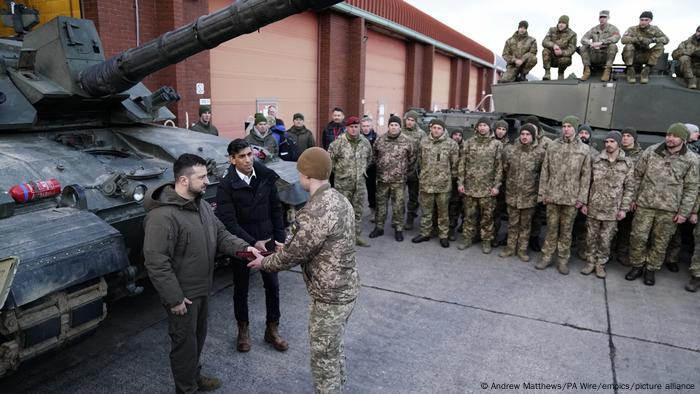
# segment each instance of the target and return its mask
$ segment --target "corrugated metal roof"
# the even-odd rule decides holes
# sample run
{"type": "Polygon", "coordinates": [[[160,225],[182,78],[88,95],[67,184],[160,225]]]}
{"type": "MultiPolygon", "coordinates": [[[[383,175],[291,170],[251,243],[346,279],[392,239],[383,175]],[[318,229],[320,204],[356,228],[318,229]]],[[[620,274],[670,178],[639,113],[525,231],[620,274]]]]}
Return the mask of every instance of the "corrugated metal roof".
{"type": "Polygon", "coordinates": [[[424,35],[479,58],[488,63],[493,64],[495,58],[493,52],[471,39],[451,28],[417,8],[401,0],[346,0],[345,3],[361,9],[401,25],[424,35]]]}

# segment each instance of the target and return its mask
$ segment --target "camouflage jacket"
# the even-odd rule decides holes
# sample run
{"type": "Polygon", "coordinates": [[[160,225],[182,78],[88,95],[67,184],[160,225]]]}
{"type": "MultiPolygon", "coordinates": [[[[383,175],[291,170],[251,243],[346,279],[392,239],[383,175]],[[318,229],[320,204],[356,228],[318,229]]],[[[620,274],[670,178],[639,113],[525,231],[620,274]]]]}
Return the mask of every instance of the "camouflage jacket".
{"type": "Polygon", "coordinates": [[[654,42],[664,44],[664,45],[669,43],[668,37],[656,26],[650,25],[646,28],[642,28],[637,25],[629,28],[627,30],[621,38],[621,44],[632,44],[636,47],[641,47],[648,48],[651,43],[649,40],[654,40],[654,42]]]}
{"type": "Polygon", "coordinates": [[[626,157],[624,151],[620,150],[617,159],[613,162],[609,162],[607,152],[603,152],[593,159],[592,168],[591,184],[588,201],[588,216],[594,219],[603,221],[613,221],[617,220],[616,216],[618,211],[629,212],[629,208],[634,192],[634,165],[631,159],[626,157]]]}
{"type": "Polygon", "coordinates": [[[348,133],[343,133],[329,145],[328,151],[332,160],[333,169],[335,176],[334,186],[341,189],[345,188],[354,189],[356,185],[365,182],[366,170],[370,163],[372,154],[372,148],[368,140],[362,135],[358,135],[359,141],[355,144],[350,142],[348,133]]]}
{"type": "Polygon", "coordinates": [[[466,196],[481,198],[490,196],[490,189],[495,188],[500,188],[502,180],[502,156],[503,144],[495,139],[491,136],[481,136],[478,133],[463,143],[460,154],[457,181],[459,186],[464,186],[466,196]]]}
{"type": "Polygon", "coordinates": [[[637,164],[636,163],[639,159],[643,151],[643,150],[640,145],[636,142],[635,142],[634,146],[630,149],[625,150],[627,149],[622,148],[622,149],[625,153],[626,157],[632,160],[633,164],[637,164]]]}
{"type": "Polygon", "coordinates": [[[602,30],[600,25],[596,25],[583,35],[581,40],[581,44],[585,46],[589,46],[593,42],[602,42],[602,47],[606,47],[609,45],[615,45],[620,39],[620,33],[617,27],[613,25],[608,23],[602,30]]]}
{"type": "Polygon", "coordinates": [[[373,147],[373,160],[377,167],[377,180],[386,183],[401,183],[406,182],[409,169],[414,166],[416,159],[416,152],[414,142],[410,137],[400,134],[396,138],[391,138],[388,133],[379,137],[376,141],[373,147]]]}
{"type": "Polygon", "coordinates": [[[531,208],[537,206],[537,199],[541,168],[544,158],[546,152],[543,146],[534,140],[532,144],[524,145],[518,141],[513,144],[506,146],[503,151],[503,172],[505,177],[506,193],[506,203],[511,206],[521,209],[531,208]]]}
{"type": "MultiPolygon", "coordinates": [[[[421,128],[417,126],[412,129],[405,128],[407,127],[402,127],[402,134],[413,139],[414,143],[414,150],[417,156],[419,155],[421,141],[428,135],[421,128]]],[[[414,180],[418,178],[417,167],[418,169],[418,160],[416,160],[413,166],[409,169],[408,178],[414,180]]]]}
{"type": "Polygon", "coordinates": [[[510,37],[506,40],[502,55],[502,56],[509,65],[514,65],[516,60],[519,59],[526,61],[532,58],[536,60],[537,50],[537,44],[535,38],[530,36],[526,33],[523,35],[519,35],[517,31],[510,37]]]}
{"type": "Polygon", "coordinates": [[[688,218],[695,203],[698,191],[699,176],[699,168],[698,157],[684,146],[678,154],[671,154],[667,151],[665,143],[660,143],[648,147],[642,154],[635,167],[635,195],[634,200],[638,206],[648,208],[672,212],[688,218]]]}
{"type": "Polygon", "coordinates": [[[457,143],[449,137],[447,132],[445,131],[442,136],[436,139],[429,135],[421,141],[419,158],[421,169],[419,177],[419,185],[420,191],[430,193],[446,193],[451,191],[452,182],[452,178],[456,177],[459,163],[459,148],[457,143]]]}
{"type": "Polygon", "coordinates": [[[549,143],[542,167],[538,196],[538,201],[543,201],[560,205],[574,206],[577,201],[586,205],[589,191],[591,170],[591,156],[589,147],[576,136],[572,142],[567,143],[561,137],[549,143]]]}
{"type": "Polygon", "coordinates": [[[270,152],[274,157],[278,157],[279,151],[278,143],[274,136],[272,132],[268,132],[263,138],[253,127],[248,135],[244,138],[249,144],[257,146],[264,148],[270,152]]]}
{"type": "Polygon", "coordinates": [[[543,48],[552,49],[556,43],[562,51],[562,56],[567,57],[571,56],[575,53],[577,44],[577,34],[568,27],[560,32],[556,26],[550,28],[542,43],[543,48]]]}
{"type": "Polygon", "coordinates": [[[324,185],[311,196],[304,208],[297,212],[296,219],[292,226],[291,233],[281,251],[264,258],[262,262],[262,270],[273,272],[289,269],[297,265],[301,265],[307,289],[312,299],[329,304],[346,304],[352,302],[358,295],[360,284],[356,267],[354,210],[349,201],[329,185],[324,185]]]}
{"type": "Polygon", "coordinates": [[[686,40],[680,43],[678,47],[672,53],[672,58],[676,60],[680,59],[681,56],[688,56],[693,57],[693,60],[700,61],[700,40],[695,39],[695,33],[686,40]]]}

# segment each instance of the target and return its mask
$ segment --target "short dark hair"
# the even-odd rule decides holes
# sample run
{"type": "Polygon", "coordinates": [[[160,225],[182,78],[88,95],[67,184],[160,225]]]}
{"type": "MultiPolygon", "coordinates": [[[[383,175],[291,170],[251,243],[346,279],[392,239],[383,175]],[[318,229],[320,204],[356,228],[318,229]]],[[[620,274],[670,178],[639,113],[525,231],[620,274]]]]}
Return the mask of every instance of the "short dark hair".
{"type": "Polygon", "coordinates": [[[243,139],[237,138],[230,142],[230,143],[227,148],[227,151],[230,156],[233,156],[237,154],[246,148],[250,147],[250,145],[247,141],[243,139]]]}
{"type": "Polygon", "coordinates": [[[336,111],[340,112],[344,114],[344,110],[340,107],[335,107],[332,112],[336,112],[336,111]]]}
{"type": "Polygon", "coordinates": [[[201,157],[195,154],[185,153],[178,157],[178,159],[174,162],[173,167],[173,172],[176,181],[180,176],[189,176],[192,172],[192,167],[199,166],[206,166],[207,162],[201,157]]]}

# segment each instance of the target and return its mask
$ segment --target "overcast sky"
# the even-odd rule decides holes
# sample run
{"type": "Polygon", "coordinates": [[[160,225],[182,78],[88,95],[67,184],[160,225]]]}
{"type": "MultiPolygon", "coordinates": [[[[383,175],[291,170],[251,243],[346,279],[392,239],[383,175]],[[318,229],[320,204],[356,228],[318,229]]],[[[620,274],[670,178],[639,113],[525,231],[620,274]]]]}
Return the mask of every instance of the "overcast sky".
{"type": "MultiPolygon", "coordinates": [[[[670,53],[683,41],[692,35],[700,22],[700,12],[695,1],[624,0],[610,1],[589,0],[585,1],[559,0],[555,2],[511,0],[501,1],[429,0],[405,0],[405,1],[486,47],[498,55],[502,54],[504,43],[517,29],[518,22],[523,19],[529,22],[528,34],[536,38],[538,45],[538,65],[530,72],[540,78],[543,74],[541,55],[541,43],[549,27],[555,26],[560,15],[565,14],[570,17],[570,27],[576,32],[579,43],[582,36],[592,27],[598,23],[598,12],[603,9],[609,9],[611,14],[609,22],[617,27],[622,35],[629,26],[637,25],[641,12],[647,10],[652,11],[654,15],[652,24],[657,26],[671,39],[665,50],[670,53]]],[[[566,73],[574,72],[580,77],[582,70],[580,55],[574,54],[573,63],[566,73]]],[[[619,43],[619,50],[615,63],[622,63],[621,55],[622,47],[619,43]]]]}

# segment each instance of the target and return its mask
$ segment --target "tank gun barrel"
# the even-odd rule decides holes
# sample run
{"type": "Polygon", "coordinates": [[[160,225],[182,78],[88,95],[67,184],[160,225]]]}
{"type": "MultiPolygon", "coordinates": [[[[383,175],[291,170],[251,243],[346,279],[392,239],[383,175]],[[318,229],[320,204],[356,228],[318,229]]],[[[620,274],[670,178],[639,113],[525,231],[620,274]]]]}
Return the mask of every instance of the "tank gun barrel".
{"type": "Polygon", "coordinates": [[[342,0],[237,0],[232,5],[210,14],[202,16],[193,22],[177,29],[166,33],[138,47],[129,49],[103,62],[89,67],[81,72],[79,78],[82,89],[92,97],[100,97],[120,93],[132,87],[149,75],[168,66],[179,62],[202,51],[214,48],[222,43],[238,36],[256,31],[262,27],[294,14],[300,13],[310,9],[321,9],[340,2],[342,0]]]}

